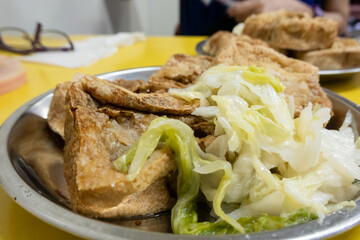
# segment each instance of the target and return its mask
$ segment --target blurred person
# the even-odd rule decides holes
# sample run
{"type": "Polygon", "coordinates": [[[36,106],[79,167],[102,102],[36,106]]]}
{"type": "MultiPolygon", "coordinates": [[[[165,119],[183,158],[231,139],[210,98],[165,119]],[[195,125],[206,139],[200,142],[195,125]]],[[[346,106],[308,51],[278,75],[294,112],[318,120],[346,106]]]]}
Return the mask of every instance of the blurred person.
{"type": "Polygon", "coordinates": [[[360,0],[351,0],[350,3],[349,20],[348,33],[350,36],[351,37],[359,36],[360,26],[360,0]],[[356,36],[351,36],[354,35],[356,36]]]}
{"type": "Polygon", "coordinates": [[[312,16],[317,16],[330,18],[338,22],[339,26],[339,34],[342,34],[346,32],[349,13],[349,0],[277,0],[244,0],[240,1],[228,0],[181,0],[181,4],[180,34],[187,35],[210,35],[219,30],[231,30],[236,24],[243,21],[252,14],[256,14],[283,9],[288,10],[305,12],[312,16]]]}
{"type": "Polygon", "coordinates": [[[175,34],[188,35],[210,35],[214,33],[219,30],[227,30],[231,31],[232,29],[237,23],[234,18],[230,17],[227,13],[228,5],[216,0],[180,0],[180,25],[177,30],[175,34]]]}
{"type": "Polygon", "coordinates": [[[275,11],[281,9],[306,12],[311,16],[317,16],[330,18],[338,22],[339,28],[339,34],[342,34],[346,32],[348,22],[350,1],[348,0],[325,0],[321,1],[311,0],[305,0],[301,1],[297,0],[247,0],[243,1],[239,1],[235,2],[229,7],[227,11],[228,15],[235,18],[237,22],[241,22],[245,20],[248,15],[252,14],[256,14],[264,12],[275,11]]]}

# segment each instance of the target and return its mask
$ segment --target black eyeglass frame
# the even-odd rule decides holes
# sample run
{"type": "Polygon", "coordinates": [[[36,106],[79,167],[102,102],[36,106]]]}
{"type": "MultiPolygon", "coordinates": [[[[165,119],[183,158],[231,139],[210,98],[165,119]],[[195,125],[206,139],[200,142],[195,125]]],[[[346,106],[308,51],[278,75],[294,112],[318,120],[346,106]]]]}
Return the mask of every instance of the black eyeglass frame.
{"type": "Polygon", "coordinates": [[[67,34],[61,31],[54,29],[50,29],[44,30],[43,31],[41,23],[37,23],[37,25],[36,30],[34,35],[34,39],[32,39],[28,33],[24,30],[20,28],[14,27],[4,27],[0,28],[0,50],[2,50],[25,55],[28,54],[35,52],[54,51],[70,51],[74,50],[74,47],[72,42],[67,34]],[[2,40],[1,35],[1,31],[5,31],[3,30],[11,30],[18,31],[24,34],[24,38],[30,42],[32,47],[33,48],[29,49],[20,50],[8,45],[2,40]],[[44,31],[49,32],[56,33],[63,36],[68,41],[69,45],[68,47],[50,47],[44,46],[41,42],[40,37],[42,32],[46,32],[44,31]]]}

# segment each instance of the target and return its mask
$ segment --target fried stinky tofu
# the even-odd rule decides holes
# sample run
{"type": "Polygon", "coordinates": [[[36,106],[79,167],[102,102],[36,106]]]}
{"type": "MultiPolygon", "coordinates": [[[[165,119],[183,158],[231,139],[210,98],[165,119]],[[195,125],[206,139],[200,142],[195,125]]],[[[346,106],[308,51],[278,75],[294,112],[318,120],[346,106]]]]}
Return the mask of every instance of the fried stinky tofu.
{"type": "MultiPolygon", "coordinates": [[[[132,91],[142,91],[148,87],[141,81],[129,83],[124,80],[117,80],[113,82],[77,73],[73,81],[60,84],[56,87],[48,116],[58,116],[48,118],[49,125],[54,127],[64,134],[65,141],[64,156],[64,173],[70,196],[73,210],[82,214],[93,217],[109,218],[114,217],[129,217],[152,214],[170,209],[175,202],[168,189],[168,183],[173,180],[176,175],[176,168],[171,150],[159,147],[148,159],[144,168],[134,181],[129,181],[124,174],[115,169],[112,162],[127,151],[132,144],[139,138],[153,120],[165,112],[171,112],[167,116],[181,121],[193,128],[196,135],[201,136],[206,136],[214,132],[213,124],[205,123],[201,117],[186,114],[189,110],[190,104],[167,94],[143,93],[133,93],[132,91]],[[169,99],[166,103],[156,99],[169,99]],[[141,111],[146,107],[149,111],[141,111]],[[133,90],[129,91],[123,87],[133,90]]],[[[197,106],[195,101],[193,108],[197,106]]]]}
{"type": "Polygon", "coordinates": [[[295,106],[295,116],[298,116],[301,110],[305,108],[309,103],[318,104],[323,107],[327,107],[332,108],[332,105],[326,94],[321,87],[319,83],[318,69],[311,64],[298,60],[290,58],[270,48],[258,45],[254,46],[245,42],[237,42],[237,43],[222,49],[215,58],[214,62],[215,64],[236,65],[242,65],[249,66],[254,65],[265,68],[270,73],[278,77],[285,86],[284,92],[288,101],[290,96],[294,96],[295,106]]]}
{"type": "Polygon", "coordinates": [[[66,97],[66,117],[65,126],[64,171],[71,199],[71,203],[74,211],[93,217],[128,217],[159,212],[170,209],[174,203],[166,186],[166,180],[175,174],[176,167],[172,157],[172,153],[169,149],[163,148],[157,149],[149,158],[144,168],[134,181],[129,181],[124,174],[116,170],[112,163],[131,146],[146,129],[150,122],[158,116],[147,113],[140,113],[129,110],[114,109],[114,107],[103,104],[96,100],[89,94],[82,89],[81,82],[72,82],[66,97]]]}
{"type": "Polygon", "coordinates": [[[321,70],[335,70],[340,69],[351,68],[360,66],[360,46],[358,42],[354,39],[348,38],[337,38],[331,47],[327,49],[318,50],[303,52],[296,52],[295,58],[308,62],[316,66],[321,70]]]}
{"type": "Polygon", "coordinates": [[[47,118],[48,124],[52,131],[53,131],[58,134],[64,139],[65,137],[64,131],[65,119],[66,112],[65,107],[65,97],[68,90],[70,88],[71,82],[64,82],[57,85],[54,91],[54,94],[52,100],[50,104],[49,110],[47,118]]]}
{"type": "Polygon", "coordinates": [[[214,131],[214,125],[206,122],[201,118],[189,115],[199,105],[199,101],[189,102],[171,95],[165,91],[170,87],[183,88],[196,82],[199,76],[209,68],[217,64],[234,65],[256,65],[264,68],[269,72],[276,75],[286,87],[285,94],[288,100],[290,95],[294,96],[296,116],[310,102],[331,108],[331,103],[319,85],[318,69],[310,64],[284,56],[271,48],[261,45],[253,45],[244,41],[235,41],[218,50],[215,57],[205,56],[188,56],[180,54],[175,55],[158,71],[151,76],[149,83],[139,81],[131,83],[124,80],[119,80],[112,82],[87,75],[78,74],[69,85],[56,87],[53,101],[61,99],[65,106],[61,108],[59,104],[51,103],[49,115],[60,116],[47,119],[50,122],[65,116],[65,120],[55,121],[59,130],[63,129],[65,141],[64,156],[65,178],[67,182],[72,204],[74,211],[93,217],[128,217],[154,213],[170,209],[175,201],[171,196],[166,184],[176,175],[176,168],[171,151],[159,145],[156,151],[149,157],[144,168],[134,181],[129,181],[124,174],[115,169],[112,162],[127,151],[134,142],[140,137],[152,120],[159,116],[166,114],[170,118],[178,119],[192,127],[202,146],[206,147],[211,142],[214,131]],[[66,125],[61,127],[61,121],[66,125]],[[66,112],[61,115],[60,111],[66,112]]]}
{"type": "Polygon", "coordinates": [[[182,115],[191,114],[199,104],[198,100],[188,102],[180,98],[175,97],[168,93],[134,93],[122,87],[113,84],[106,80],[100,79],[94,76],[84,75],[81,80],[84,90],[90,94],[100,102],[104,102],[118,106],[147,112],[162,114],[167,114],[182,115]]]}
{"type": "Polygon", "coordinates": [[[272,47],[276,48],[293,50],[304,51],[329,48],[333,44],[338,33],[338,26],[336,22],[330,19],[318,17],[312,18],[306,13],[286,11],[287,10],[281,10],[279,11],[269,12],[250,16],[245,20],[244,25],[243,34],[246,34],[253,38],[258,38],[268,43],[272,47]]]}
{"type": "Polygon", "coordinates": [[[150,92],[149,88],[149,84],[146,81],[142,80],[131,80],[131,81],[123,79],[116,79],[110,83],[120,86],[132,92],[137,93],[146,93],[150,92]]]}
{"type": "Polygon", "coordinates": [[[226,31],[219,31],[215,33],[214,33],[207,41],[203,47],[202,50],[207,54],[211,56],[215,56],[219,50],[229,45],[236,44],[236,42],[241,41],[247,42],[253,45],[258,45],[269,46],[267,43],[259,39],[254,39],[246,35],[242,34],[243,35],[239,35],[226,31]]]}
{"type": "MultiPolygon", "coordinates": [[[[58,134],[65,140],[64,130],[65,120],[65,97],[68,90],[72,82],[68,82],[64,82],[57,85],[54,91],[53,97],[50,105],[47,119],[49,126],[51,130],[58,134]]],[[[132,92],[137,93],[144,92],[148,92],[148,83],[142,80],[134,80],[130,81],[122,79],[117,79],[111,82],[111,83],[122,87],[132,92]]],[[[75,78],[73,79],[76,81],[79,79],[75,78]]]]}
{"type": "MultiPolygon", "coordinates": [[[[143,80],[130,80],[118,79],[111,82],[109,81],[85,75],[79,74],[74,77],[73,82],[79,81],[83,83],[82,87],[85,89],[89,89],[89,92],[96,92],[101,91],[100,88],[105,88],[112,93],[123,96],[120,98],[116,98],[106,94],[93,94],[98,97],[97,101],[105,102],[116,105],[121,106],[134,111],[140,111],[145,109],[146,111],[151,112],[160,116],[165,113],[172,113],[166,115],[170,118],[178,119],[191,127],[198,132],[200,127],[199,123],[202,123],[201,129],[205,129],[204,127],[206,124],[205,120],[199,117],[188,114],[199,105],[197,101],[190,103],[172,96],[167,93],[147,93],[152,86],[143,80]],[[143,93],[138,95],[136,92],[143,93]],[[165,99],[169,101],[164,101],[165,99]]],[[[57,85],[54,91],[54,95],[50,104],[47,121],[51,129],[65,139],[64,131],[65,121],[65,96],[72,82],[65,82],[57,85]]],[[[101,109],[110,115],[117,111],[109,106],[101,109]]],[[[211,129],[212,125],[206,128],[211,129]]],[[[122,113],[126,110],[122,109],[122,113]]]]}
{"type": "Polygon", "coordinates": [[[199,76],[206,70],[212,66],[212,62],[213,58],[209,56],[192,56],[181,54],[175,54],[163,65],[161,69],[152,75],[149,80],[150,89],[153,92],[161,90],[166,91],[170,88],[184,88],[191,84],[195,83],[199,76]]]}

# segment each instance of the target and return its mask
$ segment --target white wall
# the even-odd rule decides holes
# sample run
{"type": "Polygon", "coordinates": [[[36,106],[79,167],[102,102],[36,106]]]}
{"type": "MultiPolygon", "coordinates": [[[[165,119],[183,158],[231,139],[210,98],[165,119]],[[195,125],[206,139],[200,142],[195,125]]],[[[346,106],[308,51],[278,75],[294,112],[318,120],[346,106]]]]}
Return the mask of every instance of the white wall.
{"type": "Polygon", "coordinates": [[[180,18],[179,13],[180,15],[180,4],[178,0],[150,0],[151,4],[150,8],[149,25],[149,33],[156,35],[170,35],[174,34],[175,30],[175,26],[179,23],[180,18]]]}
{"type": "Polygon", "coordinates": [[[173,35],[176,24],[179,22],[179,0],[105,0],[109,9],[109,13],[112,20],[115,31],[143,31],[149,35],[173,35]]]}
{"type": "Polygon", "coordinates": [[[148,35],[172,35],[179,20],[179,0],[0,0],[0,27],[5,26],[17,26],[33,33],[36,22],[41,22],[45,28],[55,28],[71,34],[92,34],[109,33],[121,31],[140,31],[144,32],[148,35]]]}
{"type": "Polygon", "coordinates": [[[111,33],[112,31],[109,16],[108,18],[107,10],[102,1],[96,0],[0,0],[0,26],[15,26],[20,27],[32,33],[34,30],[36,22],[41,22],[45,28],[54,28],[65,31],[70,34],[75,33],[111,33]]]}

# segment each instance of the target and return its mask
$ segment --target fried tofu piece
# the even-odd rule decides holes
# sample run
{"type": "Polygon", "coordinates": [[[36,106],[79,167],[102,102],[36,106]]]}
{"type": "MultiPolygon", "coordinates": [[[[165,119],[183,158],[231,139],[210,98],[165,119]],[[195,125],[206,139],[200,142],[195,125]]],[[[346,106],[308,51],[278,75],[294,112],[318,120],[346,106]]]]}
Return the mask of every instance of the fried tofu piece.
{"type": "MultiPolygon", "coordinates": [[[[170,209],[175,203],[167,187],[168,182],[174,179],[176,175],[176,168],[171,150],[164,148],[158,148],[148,159],[144,167],[134,181],[129,181],[124,174],[115,169],[112,162],[127,151],[136,141],[158,115],[151,112],[163,114],[165,108],[169,108],[171,113],[176,114],[167,117],[177,119],[194,128],[198,135],[206,135],[205,131],[212,133],[211,127],[199,127],[204,120],[200,117],[185,114],[190,103],[179,101],[168,94],[136,93],[127,90],[123,86],[134,91],[142,91],[142,86],[148,86],[142,82],[128,83],[122,80],[113,82],[85,75],[80,74],[75,76],[73,81],[57,85],[55,96],[51,105],[49,117],[57,114],[62,117],[55,118],[59,132],[63,132],[65,138],[64,159],[64,173],[70,196],[72,210],[91,217],[111,218],[116,217],[129,217],[152,214],[170,209]],[[145,107],[150,107],[150,112],[142,111],[145,107]],[[157,99],[168,100],[165,104],[157,99]]],[[[53,124],[54,118],[50,118],[49,126],[53,124]]]]}
{"type": "Polygon", "coordinates": [[[189,102],[175,96],[173,96],[166,92],[162,93],[134,93],[120,86],[115,85],[108,81],[89,75],[78,74],[75,78],[82,83],[84,90],[99,101],[103,103],[113,104],[114,105],[131,109],[153,113],[162,114],[187,115],[192,113],[195,108],[199,106],[199,101],[197,100],[189,102]]]}
{"type": "MultiPolygon", "coordinates": [[[[65,107],[65,97],[68,90],[72,82],[65,82],[57,85],[54,91],[54,95],[50,105],[47,121],[51,129],[65,139],[64,131],[66,110],[65,107]]],[[[205,124],[205,120],[201,117],[195,116],[189,114],[185,115],[181,115],[183,113],[180,108],[180,115],[170,114],[167,115],[167,117],[180,120],[181,121],[193,128],[196,133],[205,134],[203,133],[211,131],[211,127],[203,128],[205,127],[200,128],[198,124],[201,123],[205,124]]],[[[143,80],[128,80],[118,79],[113,82],[108,81],[103,79],[103,81],[110,83],[109,87],[116,85],[124,87],[133,91],[138,91],[142,92],[149,85],[145,82],[147,84],[143,84],[143,80]]],[[[108,105],[105,107],[100,108],[97,110],[105,113],[112,117],[116,117],[120,115],[133,115],[141,117],[142,112],[135,109],[128,109],[120,108],[113,106],[108,105]]],[[[83,75],[79,75],[73,79],[75,81],[81,81],[83,75]]],[[[161,114],[157,115],[152,114],[153,118],[161,116],[161,114]]],[[[126,126],[131,131],[132,126],[126,126]]],[[[125,98],[122,100],[127,101],[127,99],[125,98]]]]}
{"type": "Polygon", "coordinates": [[[151,91],[153,92],[161,90],[167,91],[170,88],[184,88],[189,85],[195,83],[199,76],[207,69],[212,65],[212,57],[206,56],[192,56],[181,54],[175,54],[163,65],[161,69],[152,75],[149,80],[149,84],[151,85],[151,91]]]}
{"type": "Polygon", "coordinates": [[[64,133],[65,117],[66,113],[65,108],[65,97],[68,90],[71,84],[70,82],[65,82],[57,85],[54,91],[54,94],[52,100],[50,104],[49,110],[47,118],[48,124],[51,129],[51,130],[60,135],[63,139],[65,138],[64,133]]]}
{"type": "MultiPolygon", "coordinates": [[[[48,124],[52,131],[58,134],[65,140],[64,132],[65,118],[66,113],[65,110],[65,97],[68,90],[72,82],[62,82],[64,83],[57,84],[55,88],[52,100],[50,104],[47,120],[48,124]]],[[[141,93],[149,91],[148,83],[143,80],[132,80],[130,81],[122,79],[117,79],[111,82],[114,84],[123,87],[132,92],[137,93],[141,93]]]]}
{"type": "Polygon", "coordinates": [[[112,217],[128,217],[155,213],[170,209],[175,201],[170,195],[165,183],[177,170],[170,150],[166,148],[157,149],[149,158],[144,167],[134,181],[129,181],[124,174],[115,169],[112,162],[124,153],[141,135],[156,115],[143,113],[138,113],[127,110],[117,109],[113,106],[109,106],[100,103],[89,94],[83,90],[80,82],[72,82],[66,96],[66,108],[64,161],[65,175],[71,199],[73,210],[88,216],[105,218],[112,217]]]}
{"type": "Polygon", "coordinates": [[[259,39],[254,39],[246,35],[242,34],[243,35],[239,35],[226,31],[218,31],[209,38],[205,44],[202,49],[205,53],[211,56],[215,56],[219,50],[229,45],[232,45],[239,41],[247,42],[253,45],[258,45],[269,46],[267,43],[259,39]]]}
{"type": "MultiPolygon", "coordinates": [[[[214,134],[215,125],[206,121],[201,117],[192,115],[184,115],[180,116],[172,115],[167,115],[168,118],[175,119],[180,121],[186,124],[194,130],[194,136],[199,137],[205,136],[210,134],[214,134]]],[[[117,107],[106,106],[97,110],[103,112],[112,117],[112,118],[122,116],[122,117],[127,116],[134,116],[138,119],[142,119],[144,116],[151,117],[151,120],[155,119],[158,115],[149,114],[145,114],[141,112],[135,112],[137,111],[115,108],[117,107]]],[[[127,125],[123,126],[124,128],[123,133],[124,131],[126,135],[126,128],[130,132],[137,128],[136,124],[132,125],[127,125]]],[[[144,127],[144,122],[140,125],[144,127]]],[[[128,136],[124,136],[124,138],[128,139],[128,136]]]]}
{"type": "Polygon", "coordinates": [[[124,86],[133,91],[143,91],[144,82],[127,82],[118,80],[114,83],[96,78],[88,77],[84,75],[77,75],[72,82],[60,83],[55,90],[53,100],[50,107],[48,121],[50,126],[65,138],[64,159],[64,172],[71,198],[72,209],[87,216],[104,218],[113,217],[129,217],[157,213],[171,208],[175,202],[167,188],[167,179],[172,179],[176,172],[176,167],[172,156],[172,152],[168,149],[158,149],[150,156],[144,168],[133,182],[126,179],[126,175],[119,172],[113,167],[112,162],[120,156],[138,139],[148,126],[159,115],[117,107],[116,104],[123,106],[143,109],[150,105],[157,113],[159,109],[169,107],[177,110],[169,112],[180,115],[169,116],[195,126],[204,120],[198,117],[189,115],[181,115],[187,111],[188,102],[183,103],[162,94],[149,94],[145,97],[145,93],[136,94],[120,86],[124,86]],[[111,95],[101,94],[96,94],[98,89],[104,89],[109,92],[101,90],[106,93],[121,94],[123,98],[113,100],[111,95]],[[155,101],[159,98],[171,100],[164,105],[162,101],[155,101]],[[98,98],[94,98],[91,94],[93,91],[98,98]]]}
{"type": "Polygon", "coordinates": [[[290,96],[294,96],[295,106],[295,116],[298,116],[301,110],[305,108],[309,103],[318,104],[323,107],[327,107],[332,108],[332,105],[326,94],[320,86],[319,82],[318,69],[311,64],[298,60],[290,58],[268,47],[257,45],[254,46],[245,42],[239,42],[221,50],[215,58],[214,62],[218,64],[233,65],[240,65],[249,66],[254,65],[265,68],[270,73],[278,77],[285,86],[285,95],[288,102],[290,96]]]}
{"type": "Polygon", "coordinates": [[[110,83],[120,86],[132,92],[137,93],[146,93],[150,92],[149,86],[148,82],[147,82],[143,80],[131,80],[119,79],[116,79],[110,83]]]}
{"type": "Polygon", "coordinates": [[[245,20],[244,25],[243,34],[246,34],[253,38],[258,38],[268,43],[271,47],[285,49],[304,51],[329,48],[334,42],[338,33],[338,26],[336,22],[330,19],[318,17],[312,18],[305,13],[297,12],[292,12],[284,10],[269,12],[250,16],[245,20]]]}
{"type": "Polygon", "coordinates": [[[305,52],[296,52],[295,55],[296,58],[307,62],[312,64],[316,66],[321,70],[335,70],[348,68],[359,67],[360,65],[360,46],[358,42],[354,39],[348,38],[337,38],[331,47],[327,49],[317,50],[305,52]]]}

